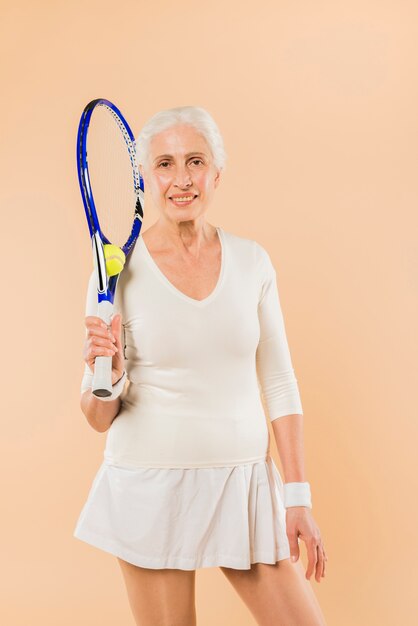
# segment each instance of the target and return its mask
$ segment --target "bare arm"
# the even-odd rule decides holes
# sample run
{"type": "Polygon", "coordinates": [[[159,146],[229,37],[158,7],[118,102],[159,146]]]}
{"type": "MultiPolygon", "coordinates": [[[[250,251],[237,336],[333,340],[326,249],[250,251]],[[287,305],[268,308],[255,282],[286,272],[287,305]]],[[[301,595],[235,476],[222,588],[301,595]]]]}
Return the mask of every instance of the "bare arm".
{"type": "Polygon", "coordinates": [[[290,482],[306,482],[305,473],[303,431],[303,414],[291,414],[273,420],[272,425],[276,443],[283,469],[285,483],[290,482]]]}
{"type": "Polygon", "coordinates": [[[122,402],[120,397],[117,398],[108,402],[104,402],[99,399],[93,394],[91,388],[82,393],[80,404],[82,411],[91,427],[95,430],[102,433],[107,431],[111,424],[118,414],[120,410],[122,402]]]}

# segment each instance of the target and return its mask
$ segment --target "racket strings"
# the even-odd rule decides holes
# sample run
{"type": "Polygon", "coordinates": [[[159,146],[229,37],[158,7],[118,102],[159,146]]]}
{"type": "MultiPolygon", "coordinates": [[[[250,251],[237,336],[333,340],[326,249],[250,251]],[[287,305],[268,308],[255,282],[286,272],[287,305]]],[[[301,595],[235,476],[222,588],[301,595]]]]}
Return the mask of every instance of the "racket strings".
{"type": "Polygon", "coordinates": [[[126,145],[128,149],[129,157],[131,162],[133,178],[136,191],[140,189],[140,181],[138,167],[137,169],[136,152],[135,147],[130,137],[125,125],[122,122],[116,113],[110,107],[106,107],[110,113],[112,115],[122,134],[126,145]]]}
{"type": "Polygon", "coordinates": [[[132,229],[138,195],[139,180],[134,146],[125,128],[114,111],[103,105],[95,108],[91,118],[87,138],[87,155],[90,183],[100,227],[103,235],[112,243],[121,247],[127,242],[132,229]]]}

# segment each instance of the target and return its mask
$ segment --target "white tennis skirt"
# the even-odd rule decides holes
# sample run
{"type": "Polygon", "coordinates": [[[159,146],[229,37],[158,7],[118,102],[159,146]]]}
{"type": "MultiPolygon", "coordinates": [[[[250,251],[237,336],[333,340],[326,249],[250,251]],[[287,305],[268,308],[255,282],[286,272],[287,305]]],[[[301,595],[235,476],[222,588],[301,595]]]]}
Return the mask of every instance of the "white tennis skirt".
{"type": "Polygon", "coordinates": [[[151,569],[170,568],[186,570],[208,567],[223,566],[238,569],[250,569],[252,563],[260,562],[269,564],[290,557],[290,548],[286,532],[285,511],[283,503],[283,482],[274,461],[268,453],[265,460],[241,465],[201,468],[129,468],[111,464],[104,460],[94,479],[86,502],[80,514],[73,536],[135,565],[151,569]]]}

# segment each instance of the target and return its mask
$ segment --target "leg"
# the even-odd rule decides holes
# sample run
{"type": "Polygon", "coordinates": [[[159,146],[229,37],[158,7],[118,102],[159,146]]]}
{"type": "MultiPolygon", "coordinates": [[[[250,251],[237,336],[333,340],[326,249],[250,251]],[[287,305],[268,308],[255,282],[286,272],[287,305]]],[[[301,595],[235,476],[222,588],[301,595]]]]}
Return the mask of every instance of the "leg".
{"type": "Polygon", "coordinates": [[[195,591],[195,570],[159,569],[141,568],[116,557],[120,565],[126,585],[129,601],[137,626],[196,626],[195,591]]]}
{"type": "Polygon", "coordinates": [[[274,564],[254,563],[250,570],[240,570],[224,567],[220,568],[246,605],[256,620],[259,626],[326,626],[325,620],[316,597],[310,583],[306,578],[304,567],[300,559],[295,563],[291,563],[289,558],[278,561],[274,564]]]}

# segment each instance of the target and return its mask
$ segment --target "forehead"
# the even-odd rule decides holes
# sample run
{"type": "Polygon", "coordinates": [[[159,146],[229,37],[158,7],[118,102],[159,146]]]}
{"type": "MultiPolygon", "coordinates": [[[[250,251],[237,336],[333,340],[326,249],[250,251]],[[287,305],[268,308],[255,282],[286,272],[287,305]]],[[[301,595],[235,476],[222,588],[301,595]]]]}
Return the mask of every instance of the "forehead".
{"type": "Polygon", "coordinates": [[[193,126],[185,124],[179,124],[163,131],[154,136],[150,143],[150,153],[153,160],[163,155],[166,156],[180,156],[192,152],[200,152],[204,154],[210,155],[210,150],[206,140],[202,134],[196,130],[193,126]]]}

